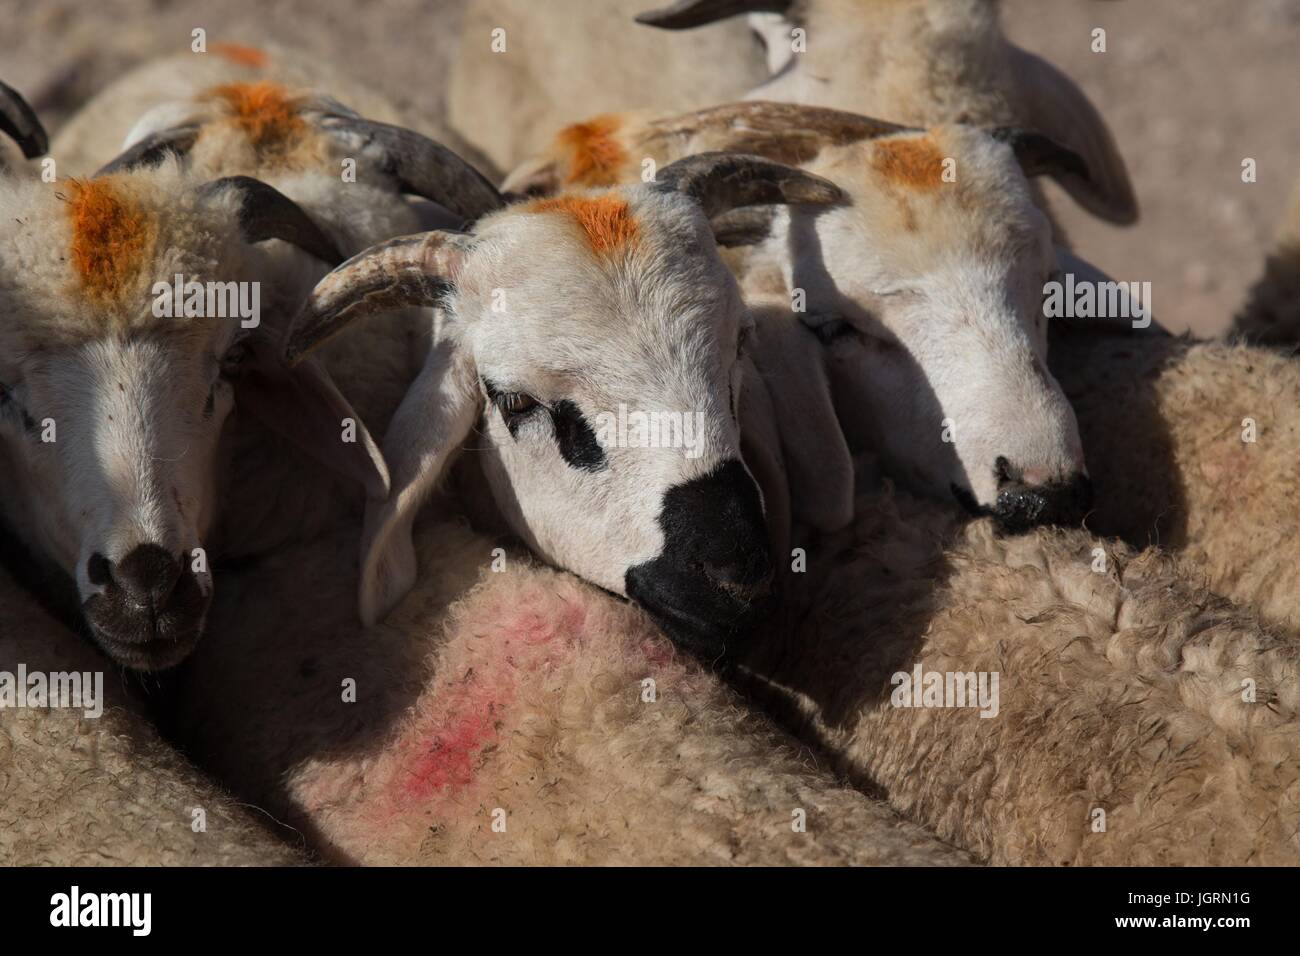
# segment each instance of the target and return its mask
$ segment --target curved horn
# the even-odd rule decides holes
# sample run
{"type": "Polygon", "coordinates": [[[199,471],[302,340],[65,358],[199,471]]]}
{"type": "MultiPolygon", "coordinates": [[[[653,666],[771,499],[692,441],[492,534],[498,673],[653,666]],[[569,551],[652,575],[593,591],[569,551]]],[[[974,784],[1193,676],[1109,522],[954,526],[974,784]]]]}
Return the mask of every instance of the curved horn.
{"type": "Polygon", "coordinates": [[[200,187],[200,194],[205,197],[231,190],[238,191],[240,202],[238,213],[240,229],[246,242],[255,243],[270,239],[280,239],[296,246],[332,266],[338,265],[342,260],[342,256],[333,242],[299,205],[282,193],[262,181],[246,176],[231,176],[209,182],[200,187]]]}
{"type": "Polygon", "coordinates": [[[48,150],[48,136],[32,108],[18,92],[0,81],[0,129],[17,143],[26,159],[32,159],[42,155],[48,150]]]}
{"type": "Polygon", "coordinates": [[[846,144],[911,130],[904,126],[853,113],[821,107],[766,101],[742,101],[652,121],[648,124],[652,136],[695,143],[697,150],[711,148],[757,155],[782,162],[796,164],[811,161],[826,146],[846,144]]]}
{"type": "Polygon", "coordinates": [[[438,306],[452,290],[469,248],[466,234],[432,231],[393,239],[373,246],[356,255],[321,279],[285,334],[284,357],[291,366],[348,326],[354,320],[372,314],[409,306],[438,306]]]}
{"type": "Polygon", "coordinates": [[[845,198],[839,187],[827,180],[801,170],[752,155],[711,151],[684,158],[662,169],[657,178],[660,189],[685,193],[698,201],[710,219],[731,209],[744,206],[774,204],[832,204],[845,198]]]}
{"type": "Polygon", "coordinates": [[[192,148],[199,134],[199,126],[183,126],[152,133],[137,142],[99,169],[94,176],[99,176],[127,170],[158,165],[167,156],[182,156],[192,148]]]}
{"type": "Polygon", "coordinates": [[[332,115],[322,119],[322,125],[348,141],[350,147],[360,153],[370,153],[385,170],[396,177],[404,191],[435,201],[468,221],[472,221],[503,206],[504,202],[496,188],[482,174],[456,153],[439,143],[409,129],[350,116],[332,115]]]}
{"type": "Polygon", "coordinates": [[[739,14],[763,12],[785,13],[792,4],[792,0],[680,0],[671,6],[638,14],[635,22],[664,29],[686,29],[707,24],[739,14]]]}
{"type": "Polygon", "coordinates": [[[1015,156],[1026,176],[1050,175],[1054,177],[1062,175],[1074,175],[1084,179],[1090,179],[1088,166],[1082,157],[1073,150],[1038,132],[1014,127],[999,127],[988,131],[992,137],[1011,146],[1015,156]]]}

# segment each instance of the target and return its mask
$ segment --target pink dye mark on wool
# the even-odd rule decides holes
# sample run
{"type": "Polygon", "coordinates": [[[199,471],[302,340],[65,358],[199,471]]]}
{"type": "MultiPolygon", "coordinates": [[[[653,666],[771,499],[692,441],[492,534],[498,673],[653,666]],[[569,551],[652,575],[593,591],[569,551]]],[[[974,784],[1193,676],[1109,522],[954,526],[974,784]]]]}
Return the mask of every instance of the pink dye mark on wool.
{"type": "Polygon", "coordinates": [[[470,667],[460,681],[441,683],[430,690],[429,712],[415,722],[399,749],[408,752],[396,781],[404,798],[427,798],[437,794],[452,798],[475,783],[478,770],[501,739],[503,731],[518,720],[511,707],[522,684],[580,642],[587,615],[581,603],[561,599],[534,601],[529,607],[493,608],[500,616],[489,613],[474,621],[470,667]]]}

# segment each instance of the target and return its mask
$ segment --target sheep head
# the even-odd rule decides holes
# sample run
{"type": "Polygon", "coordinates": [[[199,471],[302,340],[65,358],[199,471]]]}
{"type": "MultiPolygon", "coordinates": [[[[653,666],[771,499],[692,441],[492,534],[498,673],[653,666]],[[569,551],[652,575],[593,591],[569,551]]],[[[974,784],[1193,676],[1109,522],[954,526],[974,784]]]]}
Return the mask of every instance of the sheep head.
{"type": "Polygon", "coordinates": [[[320,283],[286,342],[291,361],[363,314],[415,303],[443,305],[429,360],[389,426],[384,449],[394,475],[394,495],[367,508],[359,604],[368,623],[382,617],[409,590],[416,572],[410,532],[418,505],[465,441],[480,456],[498,506],[517,533],[543,558],[644,605],[676,641],[697,652],[713,655],[748,625],[768,590],[771,570],[760,490],[741,459],[742,348],[750,321],[735,282],[718,255],[707,217],[752,202],[831,203],[840,192],[824,180],[754,157],[719,154],[694,157],[661,170],[657,182],[520,203],[480,221],[471,234],[431,233],[392,241],[355,257],[320,283]]]}
{"type": "Polygon", "coordinates": [[[171,666],[187,655],[202,631],[212,587],[211,569],[201,549],[219,508],[217,480],[220,438],[236,405],[382,496],[388,485],[382,458],[362,427],[357,443],[340,442],[340,424],[351,410],[318,367],[290,370],[278,358],[274,314],[259,312],[265,255],[254,243],[277,237],[336,264],[334,245],[294,203],[266,185],[243,177],[196,184],[166,160],[158,168],[57,184],[0,182],[0,470],[6,490],[3,516],[42,565],[75,580],[82,613],[96,641],[119,663],[146,671],[171,666]]]}

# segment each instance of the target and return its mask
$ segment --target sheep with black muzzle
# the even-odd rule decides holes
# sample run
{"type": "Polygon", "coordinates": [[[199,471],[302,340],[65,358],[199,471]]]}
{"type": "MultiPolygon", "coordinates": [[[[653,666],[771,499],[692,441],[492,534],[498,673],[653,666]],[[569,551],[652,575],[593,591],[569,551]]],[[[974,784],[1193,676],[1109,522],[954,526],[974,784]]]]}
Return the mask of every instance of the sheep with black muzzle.
{"type": "MultiPolygon", "coordinates": [[[[960,125],[916,131],[842,111],[751,101],[676,116],[616,115],[583,142],[563,133],[549,152],[519,168],[503,185],[507,191],[547,194],[574,185],[636,180],[645,159],[661,164],[701,150],[736,149],[791,163],[839,184],[849,200],[832,208],[741,210],[715,222],[721,243],[752,246],[749,253],[735,262],[747,302],[784,351],[799,348],[798,324],[811,328],[826,344],[821,406],[835,406],[848,441],[825,441],[818,455],[791,450],[794,511],[818,531],[840,528],[852,518],[852,449],[877,448],[894,474],[920,491],[957,499],[971,511],[993,514],[1010,531],[1042,523],[1076,523],[1089,505],[1089,482],[1073,413],[1046,366],[1047,322],[1043,308],[1043,286],[1064,271],[1080,272],[1087,265],[1052,243],[1050,226],[1033,201],[1028,176],[1086,177],[1080,157],[1038,134],[1007,128],[984,131],[960,125]],[[797,298],[806,312],[791,312],[797,298]]],[[[776,410],[789,441],[799,442],[809,417],[803,407],[776,410]]]]}
{"type": "Polygon", "coordinates": [[[839,200],[840,190],[813,175],[753,157],[710,153],[662,169],[658,183],[518,204],[478,221],[471,233],[435,232],[391,241],[361,254],[320,282],[285,345],[291,363],[363,315],[399,306],[443,305],[427,362],[387,429],[384,446],[394,481],[390,498],[367,505],[360,590],[362,619],[376,622],[410,589],[417,572],[410,531],[421,502],[477,425],[478,456],[502,516],[537,555],[646,606],[680,644],[713,655],[754,617],[771,581],[771,566],[760,492],[741,460],[743,343],[750,321],[734,280],[717,253],[707,220],[727,209],[757,203],[823,204],[839,200]],[[615,428],[620,414],[689,416],[694,440],[624,441],[615,428]]]}

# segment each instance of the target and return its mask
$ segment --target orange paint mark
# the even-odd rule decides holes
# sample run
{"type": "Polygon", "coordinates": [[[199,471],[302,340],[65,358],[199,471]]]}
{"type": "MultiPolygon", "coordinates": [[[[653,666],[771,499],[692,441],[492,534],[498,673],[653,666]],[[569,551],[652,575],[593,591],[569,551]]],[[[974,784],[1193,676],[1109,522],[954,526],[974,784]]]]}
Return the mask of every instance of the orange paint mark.
{"type": "Polygon", "coordinates": [[[157,223],[136,205],[121,195],[113,177],[70,181],[69,209],[72,227],[71,259],[88,295],[101,301],[115,300],[132,285],[149,257],[156,238],[157,223]]]}
{"type": "Polygon", "coordinates": [[[211,52],[236,64],[257,69],[265,68],[268,61],[268,55],[263,51],[254,47],[241,44],[225,42],[216,42],[211,45],[211,52]]]}
{"type": "Polygon", "coordinates": [[[265,81],[254,83],[233,83],[214,88],[209,95],[224,101],[231,111],[235,121],[244,131],[255,148],[261,150],[273,150],[282,148],[305,129],[306,125],[298,114],[298,101],[279,85],[265,81]]]}
{"type": "Polygon", "coordinates": [[[942,184],[943,162],[944,156],[934,141],[927,136],[912,138],[898,138],[877,140],[872,156],[872,162],[875,169],[887,179],[906,188],[921,190],[935,189],[942,184]]]}
{"type": "Polygon", "coordinates": [[[619,181],[618,173],[626,159],[626,150],[612,137],[623,121],[616,115],[602,115],[585,122],[569,126],[558,134],[557,145],[567,158],[568,168],[565,180],[566,185],[611,186],[619,181]]]}
{"type": "Polygon", "coordinates": [[[631,212],[625,199],[612,192],[594,197],[568,195],[534,201],[527,206],[529,211],[541,213],[558,212],[568,215],[581,227],[591,248],[598,254],[608,254],[635,241],[639,231],[639,224],[631,212]]]}

